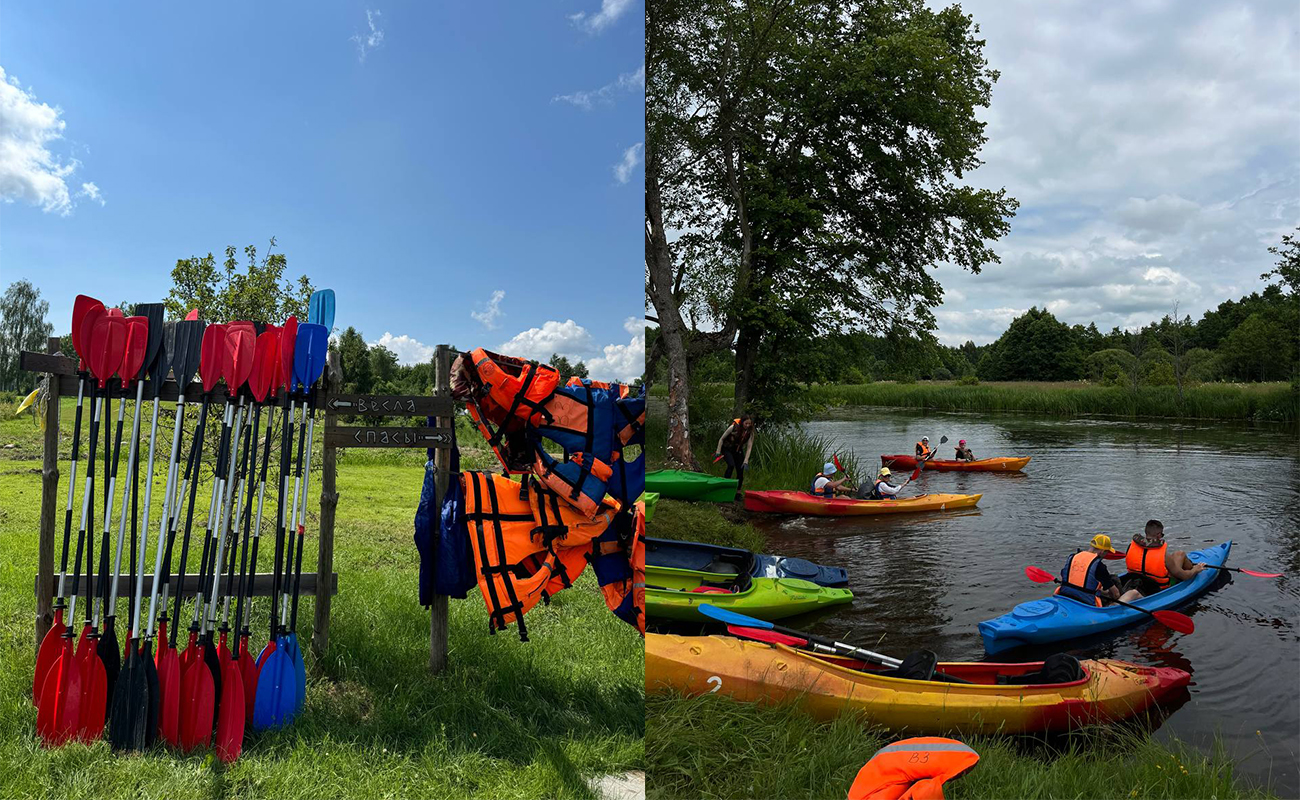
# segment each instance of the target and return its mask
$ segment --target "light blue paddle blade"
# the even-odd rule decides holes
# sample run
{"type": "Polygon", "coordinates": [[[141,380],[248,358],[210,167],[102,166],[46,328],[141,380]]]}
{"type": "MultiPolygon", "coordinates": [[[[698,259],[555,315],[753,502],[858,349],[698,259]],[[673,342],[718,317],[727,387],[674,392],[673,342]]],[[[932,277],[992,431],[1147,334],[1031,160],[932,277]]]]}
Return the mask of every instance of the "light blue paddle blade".
{"type": "Polygon", "coordinates": [[[335,316],[335,294],[333,289],[323,289],[313,293],[310,299],[308,322],[314,324],[319,324],[324,326],[328,332],[333,329],[335,316]]]}
{"type": "Polygon", "coordinates": [[[254,704],[253,730],[264,730],[281,727],[296,704],[296,683],[293,672],[292,658],[286,650],[287,641],[282,637],[277,640],[277,648],[267,659],[259,675],[254,704]]]}
{"type": "Polygon", "coordinates": [[[294,352],[293,381],[295,388],[301,386],[305,392],[318,380],[324,368],[328,350],[328,331],[323,325],[307,323],[298,326],[294,352]]]}
{"type": "Polygon", "coordinates": [[[772,629],[776,626],[771,622],[762,620],[732,611],[720,608],[707,603],[697,605],[697,610],[702,614],[715,620],[731,625],[767,629],[772,629]]]}

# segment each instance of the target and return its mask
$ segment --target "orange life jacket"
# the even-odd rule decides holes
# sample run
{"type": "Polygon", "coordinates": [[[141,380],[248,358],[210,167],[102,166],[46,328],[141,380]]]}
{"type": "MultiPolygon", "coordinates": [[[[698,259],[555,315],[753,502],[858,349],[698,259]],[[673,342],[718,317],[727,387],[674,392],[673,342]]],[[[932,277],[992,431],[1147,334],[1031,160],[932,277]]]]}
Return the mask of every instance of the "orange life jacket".
{"type": "Polygon", "coordinates": [[[1126,565],[1128,572],[1141,574],[1151,579],[1158,585],[1163,588],[1170,584],[1170,576],[1168,572],[1166,558],[1168,543],[1163,541],[1159,547],[1144,547],[1135,541],[1130,543],[1126,553],[1126,565]]]}
{"type": "Polygon", "coordinates": [[[643,502],[637,502],[634,507],[634,515],[631,526],[626,525],[628,514],[623,513],[612,527],[592,544],[591,559],[603,596],[609,609],[622,619],[635,627],[644,635],[645,631],[645,507],[643,502]],[[626,537],[622,529],[629,527],[626,537]]]}
{"type": "Polygon", "coordinates": [[[565,385],[570,386],[581,386],[585,385],[594,388],[608,389],[617,391],[620,398],[629,397],[632,393],[632,386],[625,384],[593,380],[588,378],[582,378],[576,375],[570,377],[565,385]]]}
{"type": "Polygon", "coordinates": [[[922,442],[917,442],[916,446],[921,453],[920,458],[927,458],[930,456],[931,452],[930,448],[922,442]]]}
{"type": "Polygon", "coordinates": [[[489,632],[503,631],[508,623],[518,622],[521,640],[528,640],[523,614],[553,594],[571,585],[585,568],[591,540],[610,527],[618,507],[602,503],[599,513],[589,518],[530,479],[518,484],[506,477],[468,470],[461,474],[465,496],[465,518],[476,565],[477,581],[489,612],[489,632]]]}
{"type": "Polygon", "coordinates": [[[1067,590],[1067,596],[1085,603],[1089,601],[1089,596],[1098,608],[1103,605],[1101,599],[1094,593],[1099,584],[1095,576],[1094,563],[1100,559],[1099,555],[1088,550],[1082,550],[1072,556],[1063,572],[1063,580],[1070,586],[1057,588],[1055,594],[1061,594],[1063,589],[1067,590]]]}
{"type": "Polygon", "coordinates": [[[882,748],[861,769],[848,793],[848,800],[943,800],[942,784],[967,772],[977,764],[979,756],[972,748],[956,740],[938,737],[919,737],[900,741],[882,748]]]}

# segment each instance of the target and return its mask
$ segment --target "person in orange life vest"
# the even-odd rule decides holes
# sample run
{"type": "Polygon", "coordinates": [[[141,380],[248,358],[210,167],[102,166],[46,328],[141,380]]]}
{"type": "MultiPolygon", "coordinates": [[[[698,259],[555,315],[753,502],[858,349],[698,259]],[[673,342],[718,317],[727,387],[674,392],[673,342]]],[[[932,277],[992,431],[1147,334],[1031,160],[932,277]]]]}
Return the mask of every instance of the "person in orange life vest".
{"type": "Polygon", "coordinates": [[[1140,598],[1141,594],[1135,591],[1121,593],[1120,585],[1110,574],[1103,561],[1103,553],[1117,552],[1112,545],[1110,537],[1104,534],[1097,534],[1090,542],[1088,548],[1077,552],[1069,558],[1061,571],[1062,584],[1055,593],[1085,603],[1101,606],[1107,601],[1119,600],[1127,602],[1140,598]]]}
{"type": "Polygon", "coordinates": [[[743,414],[740,418],[734,419],[719,439],[715,453],[715,462],[720,458],[725,459],[727,465],[724,477],[731,478],[734,471],[738,481],[737,492],[743,491],[744,473],[747,468],[754,439],[755,423],[750,414],[743,414]]]}
{"type": "Polygon", "coordinates": [[[961,461],[974,462],[976,459],[971,450],[967,445],[966,440],[961,439],[955,449],[956,452],[955,459],[961,461]]]}
{"type": "Polygon", "coordinates": [[[897,495],[906,484],[894,486],[889,480],[892,473],[887,467],[881,467],[876,480],[870,485],[865,484],[858,489],[857,496],[860,499],[880,500],[897,499],[897,495]]]}
{"type": "Polygon", "coordinates": [[[1147,522],[1143,533],[1134,536],[1126,554],[1126,567],[1128,571],[1120,580],[1124,589],[1138,592],[1139,597],[1149,595],[1168,587],[1173,579],[1181,581],[1190,579],[1205,569],[1204,564],[1193,564],[1184,551],[1170,549],[1164,539],[1164,528],[1161,522],[1153,519],[1147,522]]]}
{"type": "Polygon", "coordinates": [[[929,460],[934,454],[929,445],[929,438],[926,436],[916,443],[915,452],[916,458],[920,460],[929,460]]]}
{"type": "Polygon", "coordinates": [[[848,479],[847,475],[835,481],[834,476],[839,471],[833,462],[826,462],[823,466],[823,470],[812,480],[811,493],[821,497],[832,498],[839,494],[848,493],[850,490],[844,486],[848,479]]]}

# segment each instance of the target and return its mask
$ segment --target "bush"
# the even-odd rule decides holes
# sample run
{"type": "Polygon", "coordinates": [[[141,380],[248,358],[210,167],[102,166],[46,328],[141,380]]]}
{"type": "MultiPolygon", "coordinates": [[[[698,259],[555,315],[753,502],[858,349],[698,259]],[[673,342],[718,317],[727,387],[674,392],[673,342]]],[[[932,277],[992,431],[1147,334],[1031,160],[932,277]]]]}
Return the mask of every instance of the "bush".
{"type": "Polygon", "coordinates": [[[854,385],[861,385],[871,383],[872,379],[868,376],[864,375],[862,371],[855,367],[849,367],[845,372],[843,378],[843,383],[854,385]]]}
{"type": "Polygon", "coordinates": [[[904,373],[896,376],[894,381],[898,384],[905,385],[911,385],[917,383],[917,376],[913,373],[904,373]]]}
{"type": "Polygon", "coordinates": [[[941,366],[932,373],[932,380],[947,381],[953,380],[953,376],[952,372],[945,367],[941,366]]]}
{"type": "Polygon", "coordinates": [[[1171,362],[1166,361],[1159,361],[1148,365],[1144,372],[1142,381],[1144,385],[1153,386],[1170,386],[1176,384],[1176,380],[1171,362]]]}
{"type": "Polygon", "coordinates": [[[978,386],[980,382],[979,378],[973,373],[969,373],[957,379],[956,383],[960,386],[978,386]]]}

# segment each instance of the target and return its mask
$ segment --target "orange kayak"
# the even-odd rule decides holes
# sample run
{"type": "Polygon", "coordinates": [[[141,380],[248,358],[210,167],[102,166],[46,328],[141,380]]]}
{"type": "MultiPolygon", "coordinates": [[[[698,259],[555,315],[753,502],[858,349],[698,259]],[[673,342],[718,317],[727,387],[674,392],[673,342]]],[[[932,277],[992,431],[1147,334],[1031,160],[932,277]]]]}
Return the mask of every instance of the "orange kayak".
{"type": "MultiPolygon", "coordinates": [[[[955,460],[931,459],[926,462],[924,470],[943,471],[1021,471],[1029,462],[1032,457],[998,457],[967,462],[955,460]]],[[[917,461],[916,456],[901,454],[897,455],[881,455],[882,464],[892,469],[910,470],[915,468],[917,461]]]]}
{"type": "Polygon", "coordinates": [[[747,510],[756,512],[814,516],[858,516],[897,513],[949,510],[976,506],[982,495],[944,494],[928,494],[897,500],[868,500],[849,498],[826,499],[806,492],[786,491],[746,491],[744,505],[747,510]]]}
{"type": "Polygon", "coordinates": [[[845,711],[859,711],[869,722],[918,734],[956,731],[971,734],[1008,734],[1062,730],[1129,718],[1176,696],[1190,681],[1189,673],[1176,669],[1143,667],[1111,659],[1081,661],[1084,679],[1066,683],[1032,685],[998,684],[997,678],[1012,679],[1039,670],[1043,664],[940,663],[938,671],[974,682],[966,684],[894,678],[882,674],[887,668],[844,657],[817,654],[784,646],[720,636],[688,637],[647,633],[645,645],[646,693],[674,692],[693,696],[718,692],[738,700],[771,704],[793,701],[817,718],[831,718],[845,711]]]}

